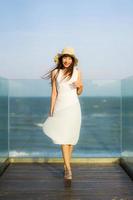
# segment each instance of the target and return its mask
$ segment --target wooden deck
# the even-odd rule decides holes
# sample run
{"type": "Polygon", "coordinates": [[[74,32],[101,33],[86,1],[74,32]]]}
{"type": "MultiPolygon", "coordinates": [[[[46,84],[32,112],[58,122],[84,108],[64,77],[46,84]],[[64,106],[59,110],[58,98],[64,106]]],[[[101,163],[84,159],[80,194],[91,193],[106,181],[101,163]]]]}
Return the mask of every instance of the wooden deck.
{"type": "Polygon", "coordinates": [[[11,163],[5,171],[0,178],[0,200],[85,200],[133,200],[133,182],[123,169],[119,164],[85,164],[71,163],[73,175],[71,186],[66,185],[63,178],[63,163],[11,163]]]}

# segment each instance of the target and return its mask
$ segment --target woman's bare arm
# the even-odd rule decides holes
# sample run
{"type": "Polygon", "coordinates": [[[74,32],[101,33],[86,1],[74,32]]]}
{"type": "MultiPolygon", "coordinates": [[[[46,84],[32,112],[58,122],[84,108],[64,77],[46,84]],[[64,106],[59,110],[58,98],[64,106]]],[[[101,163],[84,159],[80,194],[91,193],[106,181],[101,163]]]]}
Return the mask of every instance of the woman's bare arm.
{"type": "Polygon", "coordinates": [[[54,77],[55,73],[55,71],[53,71],[52,74],[51,79],[52,77],[51,82],[52,80],[52,86],[51,95],[50,106],[50,110],[49,114],[52,116],[54,110],[55,100],[56,102],[57,93],[56,80],[54,77]]]}

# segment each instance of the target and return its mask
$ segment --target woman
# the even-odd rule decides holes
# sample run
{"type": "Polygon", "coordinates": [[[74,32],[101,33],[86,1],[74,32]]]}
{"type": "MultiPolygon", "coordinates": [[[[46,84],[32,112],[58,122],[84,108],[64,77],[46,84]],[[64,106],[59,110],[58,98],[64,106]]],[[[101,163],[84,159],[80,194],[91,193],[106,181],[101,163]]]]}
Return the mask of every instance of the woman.
{"type": "Polygon", "coordinates": [[[70,162],[73,149],[73,145],[77,144],[79,137],[80,130],[81,124],[81,110],[78,95],[82,94],[83,88],[82,80],[81,76],[81,72],[77,66],[78,60],[74,54],[74,48],[64,48],[61,54],[59,53],[55,56],[54,61],[57,63],[56,68],[50,71],[50,76],[48,76],[51,80],[52,91],[51,92],[51,99],[49,115],[43,124],[43,131],[46,135],[52,139],[53,143],[57,144],[61,144],[61,148],[64,162],[64,178],[71,180],[72,178],[72,172],[70,162]]]}

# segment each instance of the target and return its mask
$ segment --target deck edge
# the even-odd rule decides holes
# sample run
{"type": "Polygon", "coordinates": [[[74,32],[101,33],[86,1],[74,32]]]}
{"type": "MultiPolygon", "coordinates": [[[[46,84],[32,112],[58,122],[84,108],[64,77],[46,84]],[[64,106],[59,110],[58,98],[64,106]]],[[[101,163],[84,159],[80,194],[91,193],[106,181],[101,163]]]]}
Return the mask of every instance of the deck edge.
{"type": "MultiPolygon", "coordinates": [[[[12,163],[35,163],[33,162],[42,163],[63,163],[63,159],[61,158],[32,158],[26,157],[24,158],[20,157],[22,158],[16,157],[11,157],[9,159],[11,164],[12,163]]],[[[104,158],[73,158],[71,159],[71,163],[115,163],[119,164],[120,162],[120,158],[116,157],[109,157],[111,158],[106,157],[104,158]]]]}

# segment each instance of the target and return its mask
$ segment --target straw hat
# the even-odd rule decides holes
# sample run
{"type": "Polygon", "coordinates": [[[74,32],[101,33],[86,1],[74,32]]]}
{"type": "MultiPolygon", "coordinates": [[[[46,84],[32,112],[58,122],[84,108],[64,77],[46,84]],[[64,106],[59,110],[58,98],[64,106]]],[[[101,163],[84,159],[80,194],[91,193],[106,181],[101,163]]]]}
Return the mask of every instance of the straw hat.
{"type": "Polygon", "coordinates": [[[74,66],[75,65],[79,64],[78,63],[78,60],[76,56],[75,55],[74,49],[70,47],[67,47],[63,49],[62,52],[57,54],[54,58],[54,62],[57,63],[58,63],[60,57],[66,54],[69,55],[74,58],[75,62],[74,66]]]}

